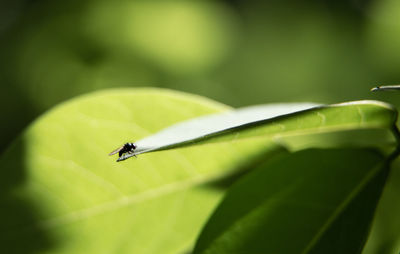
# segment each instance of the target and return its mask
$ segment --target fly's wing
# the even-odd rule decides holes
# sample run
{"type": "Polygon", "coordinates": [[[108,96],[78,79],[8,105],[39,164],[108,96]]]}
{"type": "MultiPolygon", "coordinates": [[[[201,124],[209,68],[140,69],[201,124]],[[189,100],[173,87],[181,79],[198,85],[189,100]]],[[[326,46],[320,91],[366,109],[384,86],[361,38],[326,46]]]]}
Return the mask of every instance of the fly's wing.
{"type": "Polygon", "coordinates": [[[109,152],[109,156],[119,153],[124,147],[125,146],[122,146],[118,148],[110,153],[109,152]]]}

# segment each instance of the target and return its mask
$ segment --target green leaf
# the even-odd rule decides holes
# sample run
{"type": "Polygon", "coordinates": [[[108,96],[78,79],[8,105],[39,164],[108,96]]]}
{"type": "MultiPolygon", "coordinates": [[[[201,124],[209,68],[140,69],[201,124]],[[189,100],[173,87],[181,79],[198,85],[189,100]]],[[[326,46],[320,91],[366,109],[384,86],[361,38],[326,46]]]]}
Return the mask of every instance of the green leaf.
{"type": "Polygon", "coordinates": [[[280,157],[272,161],[264,163],[233,185],[222,202],[208,222],[198,240],[194,253],[212,254],[259,253],[274,253],[278,254],[289,253],[361,253],[379,197],[384,185],[388,170],[385,158],[374,150],[360,149],[335,149],[319,150],[311,149],[280,157]]]}
{"type": "Polygon", "coordinates": [[[189,120],[175,125],[136,142],[137,147],[134,154],[126,154],[118,160],[123,160],[138,154],[155,151],[187,146],[197,143],[203,143],[232,140],[236,140],[244,138],[265,138],[267,142],[278,143],[293,151],[311,147],[321,147],[342,145],[383,146],[387,148],[390,144],[394,148],[396,142],[392,130],[397,118],[397,112],[391,105],[377,101],[356,101],[352,102],[322,106],[308,103],[266,105],[262,106],[255,106],[189,120]]]}
{"type": "Polygon", "coordinates": [[[391,171],[389,176],[383,193],[378,205],[374,220],[368,240],[362,254],[399,254],[400,248],[400,204],[399,200],[400,192],[400,160],[397,158],[391,166],[391,171]]]}
{"type": "Polygon", "coordinates": [[[29,127],[0,158],[0,253],[153,253],[158,254],[179,253],[192,247],[198,233],[223,192],[223,188],[212,183],[248,166],[250,162],[268,152],[266,146],[260,141],[213,144],[142,156],[124,163],[117,163],[107,155],[114,145],[128,141],[127,138],[139,139],[177,122],[207,114],[228,110],[227,106],[196,96],[169,91],[153,89],[126,89],[100,92],[77,98],[61,105],[42,116],[29,127]]]}
{"type": "MultiPolygon", "coordinates": [[[[0,158],[0,253],[161,253],[181,253],[192,248],[197,235],[224,192],[227,182],[218,182],[271,157],[281,143],[297,150],[301,147],[323,146],[327,143],[335,145],[339,139],[367,146],[386,145],[393,140],[390,130],[396,115],[395,111],[385,104],[374,102],[364,102],[319,108],[241,125],[201,139],[202,146],[186,146],[182,142],[176,146],[184,149],[166,151],[162,153],[145,154],[124,163],[117,163],[107,155],[115,145],[147,137],[167,127],[186,120],[223,111],[235,112],[228,107],[197,96],[156,89],[126,89],[100,92],[78,98],[57,107],[44,115],[32,124],[0,158]]],[[[285,109],[299,110],[303,104],[283,105],[285,109]]],[[[283,112],[271,112],[278,116],[283,112]]]]}

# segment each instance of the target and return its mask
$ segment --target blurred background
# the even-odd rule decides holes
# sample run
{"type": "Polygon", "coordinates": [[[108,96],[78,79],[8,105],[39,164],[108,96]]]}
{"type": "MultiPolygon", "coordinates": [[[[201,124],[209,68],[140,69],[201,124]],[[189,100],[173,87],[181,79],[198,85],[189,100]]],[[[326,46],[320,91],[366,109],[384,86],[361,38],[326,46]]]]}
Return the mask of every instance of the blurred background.
{"type": "Polygon", "coordinates": [[[247,0],[191,1],[187,0],[137,1],[76,0],[68,1],[33,0],[0,0],[0,111],[1,117],[0,152],[35,118],[58,103],[81,94],[105,88],[124,87],[163,87],[202,95],[235,107],[261,103],[303,101],[330,103],[361,99],[378,99],[388,101],[400,107],[400,93],[371,93],[369,88],[382,84],[396,84],[400,82],[400,0],[277,0],[263,1],[247,0]]]}

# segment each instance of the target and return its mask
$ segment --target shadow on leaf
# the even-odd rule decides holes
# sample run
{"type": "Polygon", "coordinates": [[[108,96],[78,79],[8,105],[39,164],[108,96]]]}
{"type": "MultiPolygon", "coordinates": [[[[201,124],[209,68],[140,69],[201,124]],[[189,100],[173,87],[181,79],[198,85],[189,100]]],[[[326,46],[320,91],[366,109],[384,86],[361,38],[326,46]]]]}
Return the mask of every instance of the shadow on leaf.
{"type": "Polygon", "coordinates": [[[27,196],[26,192],[21,191],[24,187],[27,175],[25,164],[25,154],[23,141],[20,139],[12,145],[15,149],[9,149],[1,156],[0,161],[2,166],[0,172],[0,253],[25,253],[23,254],[36,253],[48,250],[55,246],[55,239],[49,235],[42,227],[38,221],[40,221],[40,211],[35,205],[31,197],[27,196]],[[9,151],[21,151],[17,154],[9,151]]]}

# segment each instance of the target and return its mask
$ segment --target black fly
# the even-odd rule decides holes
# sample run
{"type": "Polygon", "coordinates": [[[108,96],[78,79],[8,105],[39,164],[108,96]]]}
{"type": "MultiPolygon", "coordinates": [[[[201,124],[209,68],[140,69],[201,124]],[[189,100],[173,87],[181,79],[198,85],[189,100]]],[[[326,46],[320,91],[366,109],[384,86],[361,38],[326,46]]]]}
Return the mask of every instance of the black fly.
{"type": "Polygon", "coordinates": [[[135,156],[134,152],[137,147],[136,144],[132,143],[126,143],[121,147],[113,151],[109,154],[110,156],[115,154],[118,153],[119,155],[119,159],[116,161],[120,161],[125,159],[127,159],[121,156],[126,153],[131,154],[136,157],[136,154],[135,156]]]}

